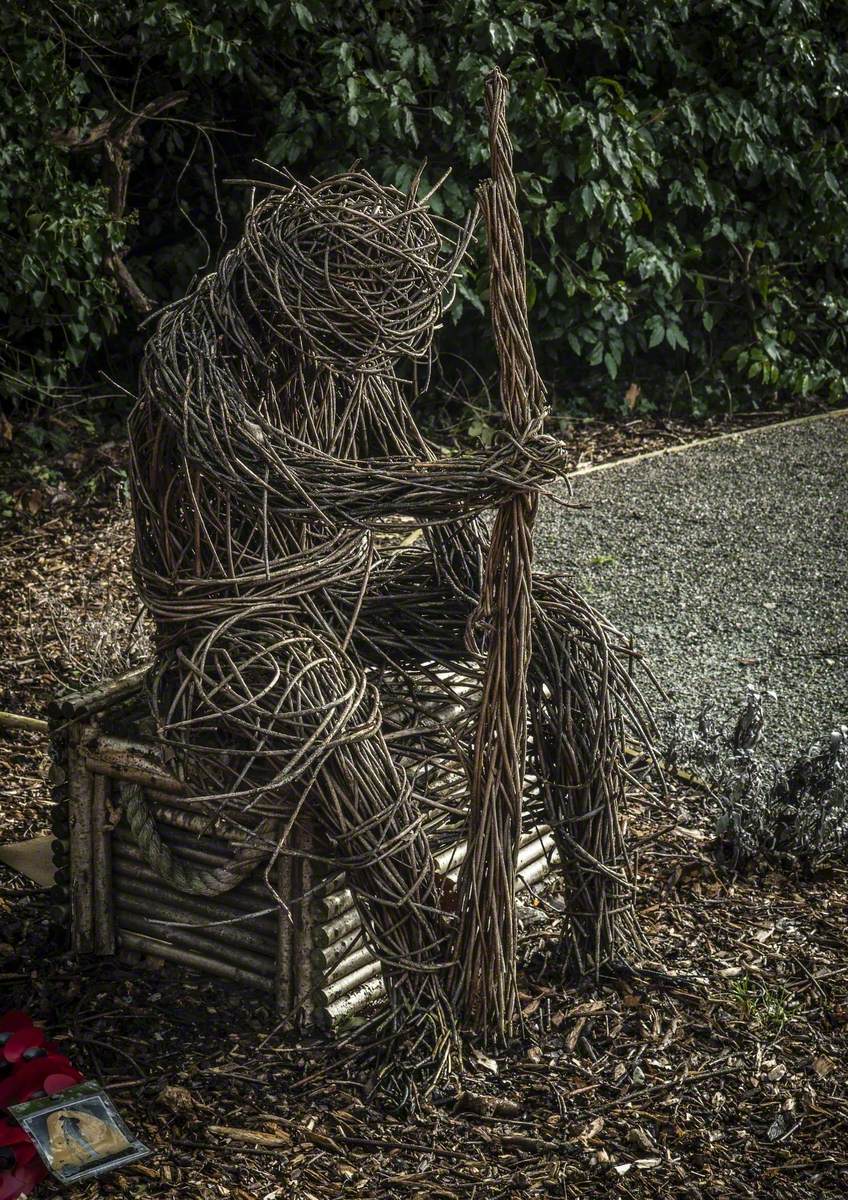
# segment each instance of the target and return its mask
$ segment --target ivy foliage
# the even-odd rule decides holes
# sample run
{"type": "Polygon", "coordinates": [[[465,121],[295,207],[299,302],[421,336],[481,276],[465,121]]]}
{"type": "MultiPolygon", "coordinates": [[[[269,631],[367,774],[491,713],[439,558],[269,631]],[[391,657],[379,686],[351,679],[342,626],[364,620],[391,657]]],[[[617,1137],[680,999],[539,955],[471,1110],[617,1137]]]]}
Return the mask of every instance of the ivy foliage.
{"type": "MultiPolygon", "coordinates": [[[[488,161],[481,84],[495,62],[513,78],[510,112],[529,246],[531,320],[545,378],[558,405],[677,406],[689,412],[810,397],[837,403],[845,394],[848,369],[848,198],[844,186],[848,124],[848,7],[840,0],[319,0],[13,0],[0,16],[6,60],[0,81],[0,221],[2,393],[17,403],[34,395],[51,399],[106,372],[129,381],[141,339],[124,284],[105,264],[117,254],[139,288],[158,304],[181,294],[226,230],[236,231],[248,193],[225,178],[268,175],[252,159],[302,175],[327,173],[360,160],[380,179],[404,187],[426,158],[425,186],[452,169],[431,205],[457,221],[465,214],[488,161]],[[186,93],[181,105],[139,124],[128,153],[131,169],[126,207],[118,213],[104,179],[105,143],[73,149],[101,124],[178,90],[186,93]]],[[[445,336],[444,371],[491,372],[494,354],[479,312],[485,288],[485,253],[478,241],[445,336]]]]}

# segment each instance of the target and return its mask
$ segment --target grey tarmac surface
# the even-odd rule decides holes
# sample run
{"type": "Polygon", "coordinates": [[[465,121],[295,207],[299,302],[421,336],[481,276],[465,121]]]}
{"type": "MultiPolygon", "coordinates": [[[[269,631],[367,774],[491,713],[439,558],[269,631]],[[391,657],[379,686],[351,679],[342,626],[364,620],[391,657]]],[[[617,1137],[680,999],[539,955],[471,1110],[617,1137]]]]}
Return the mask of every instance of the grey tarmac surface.
{"type": "Polygon", "coordinates": [[[537,565],[548,570],[573,570],[586,597],[623,632],[634,635],[672,699],[671,707],[693,715],[705,700],[729,710],[744,698],[747,683],[773,690],[778,696],[766,709],[768,748],[782,757],[794,753],[821,732],[848,721],[848,416],[835,415],[743,433],[574,477],[574,500],[589,507],[568,512],[546,500],[537,527],[537,565]]]}

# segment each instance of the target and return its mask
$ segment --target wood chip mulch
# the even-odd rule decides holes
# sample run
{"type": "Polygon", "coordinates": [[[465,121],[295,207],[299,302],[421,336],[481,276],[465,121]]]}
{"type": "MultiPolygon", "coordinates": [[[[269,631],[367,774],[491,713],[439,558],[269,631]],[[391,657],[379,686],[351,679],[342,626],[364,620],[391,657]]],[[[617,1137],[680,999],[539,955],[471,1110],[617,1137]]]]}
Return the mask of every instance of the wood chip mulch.
{"type": "Polygon", "coordinates": [[[0,902],[8,959],[2,975],[5,1001],[28,1007],[84,1071],[108,1085],[130,1125],[158,1151],[155,1158],[75,1192],[80,1197],[231,1197],[241,1200],[341,1197],[588,1197],[843,1197],[848,1186],[848,935],[846,927],[847,872],[834,870],[803,880],[767,870],[737,878],[717,868],[712,850],[710,799],[677,783],[661,807],[635,800],[632,819],[640,853],[639,910],[648,945],[638,965],[601,990],[574,991],[555,979],[556,892],[540,897],[537,922],[525,931],[521,989],[527,1035],[505,1055],[470,1050],[466,1075],[416,1122],[397,1117],[368,1096],[367,1082],[329,1042],[275,1028],[276,1018],[261,997],[158,963],[85,960],[79,965],[63,953],[65,932],[52,924],[43,897],[20,893],[8,876],[0,902]]]}

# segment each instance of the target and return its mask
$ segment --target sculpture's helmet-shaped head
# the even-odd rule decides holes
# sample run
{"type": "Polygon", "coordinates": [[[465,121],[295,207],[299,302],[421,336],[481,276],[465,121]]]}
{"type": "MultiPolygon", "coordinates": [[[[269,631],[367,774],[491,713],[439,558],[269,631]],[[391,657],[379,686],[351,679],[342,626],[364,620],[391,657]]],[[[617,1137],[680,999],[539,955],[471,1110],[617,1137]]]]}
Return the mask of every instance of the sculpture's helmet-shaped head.
{"type": "Polygon", "coordinates": [[[458,264],[467,247],[470,226],[450,240],[416,196],[379,184],[368,173],[356,171],[307,187],[298,184],[275,191],[252,210],[247,219],[243,247],[247,250],[245,282],[266,319],[273,323],[276,335],[310,360],[340,371],[378,371],[400,357],[420,358],[427,353],[458,264]]]}

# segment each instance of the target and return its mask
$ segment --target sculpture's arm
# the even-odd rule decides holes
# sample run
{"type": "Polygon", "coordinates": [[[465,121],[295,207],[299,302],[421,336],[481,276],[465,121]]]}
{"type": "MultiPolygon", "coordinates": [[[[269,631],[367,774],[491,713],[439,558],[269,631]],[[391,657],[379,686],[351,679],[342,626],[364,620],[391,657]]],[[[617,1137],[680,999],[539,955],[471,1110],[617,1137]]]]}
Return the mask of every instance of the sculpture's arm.
{"type": "Polygon", "coordinates": [[[432,461],[397,458],[363,461],[339,459],[306,446],[293,445],[284,435],[270,439],[258,426],[246,421],[241,430],[230,433],[229,450],[236,453],[208,464],[199,464],[224,475],[237,468],[233,482],[256,492],[257,498],[272,505],[278,514],[301,521],[325,518],[336,524],[383,528],[399,518],[415,520],[422,527],[444,526],[480,514],[511,499],[517,493],[537,491],[564,473],[564,450],[553,438],[537,437],[529,444],[504,446],[432,461]]]}
{"type": "MultiPolygon", "coordinates": [[[[236,353],[208,337],[209,353],[196,355],[174,349],[170,342],[180,343],[170,326],[184,318],[189,328],[191,315],[177,308],[166,314],[156,333],[155,355],[149,352],[142,375],[142,393],[152,397],[178,437],[184,453],[201,472],[232,487],[237,494],[253,497],[260,508],[273,508],[277,517],[302,522],[321,520],[340,526],[383,527],[400,517],[425,527],[448,526],[509,501],[515,494],[536,491],[566,472],[563,444],[544,435],[438,459],[424,441],[399,422],[396,437],[401,452],[378,457],[354,458],[321,450],[305,429],[300,437],[263,399],[261,379],[253,379],[236,353]],[[168,353],[157,342],[165,337],[168,353]]],[[[347,398],[348,405],[365,401],[373,420],[392,415],[394,397],[382,394],[347,398]]]]}

